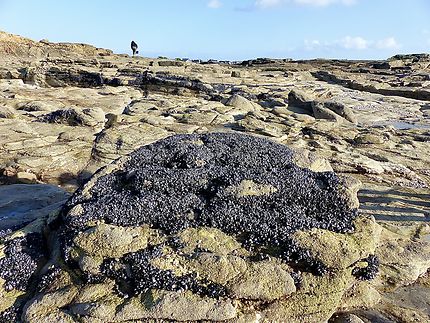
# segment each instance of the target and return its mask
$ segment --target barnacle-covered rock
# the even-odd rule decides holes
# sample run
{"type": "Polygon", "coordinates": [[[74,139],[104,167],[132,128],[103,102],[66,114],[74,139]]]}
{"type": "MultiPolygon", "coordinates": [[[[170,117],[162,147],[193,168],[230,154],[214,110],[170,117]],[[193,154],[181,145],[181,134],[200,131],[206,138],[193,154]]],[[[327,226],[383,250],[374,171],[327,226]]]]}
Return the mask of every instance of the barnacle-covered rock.
{"type": "Polygon", "coordinates": [[[85,287],[69,305],[72,314],[86,320],[116,321],[154,319],[189,321],[198,320],[218,321],[260,315],[270,320],[283,314],[292,319],[312,318],[318,306],[309,296],[320,293],[318,300],[330,299],[321,318],[328,318],[335,311],[344,292],[356,280],[353,271],[363,260],[374,253],[377,228],[372,218],[357,217],[355,187],[345,187],[346,181],[331,172],[314,172],[296,165],[292,151],[286,146],[253,136],[234,133],[214,133],[210,134],[174,136],[143,147],[97,172],[67,203],[57,224],[61,251],[68,266],[85,287]],[[319,240],[324,251],[312,244],[319,240]]]}
{"type": "Polygon", "coordinates": [[[174,136],[143,147],[100,170],[67,201],[59,217],[50,224],[50,239],[53,243],[50,262],[53,267],[41,271],[40,282],[33,296],[20,310],[25,321],[38,322],[53,320],[92,322],[118,322],[134,320],[219,321],[230,320],[240,322],[261,318],[266,321],[326,321],[338,308],[345,293],[353,285],[374,277],[377,272],[377,258],[374,254],[380,230],[371,217],[358,216],[354,185],[346,187],[347,181],[331,172],[314,172],[296,165],[292,151],[288,147],[262,138],[236,133],[212,133],[174,136]]]}
{"type": "Polygon", "coordinates": [[[40,270],[47,260],[47,251],[43,235],[44,223],[47,218],[39,218],[19,229],[15,231],[8,229],[3,231],[4,236],[0,236],[0,321],[15,320],[17,311],[22,305],[26,295],[30,291],[34,288],[32,279],[35,274],[40,270]]]}

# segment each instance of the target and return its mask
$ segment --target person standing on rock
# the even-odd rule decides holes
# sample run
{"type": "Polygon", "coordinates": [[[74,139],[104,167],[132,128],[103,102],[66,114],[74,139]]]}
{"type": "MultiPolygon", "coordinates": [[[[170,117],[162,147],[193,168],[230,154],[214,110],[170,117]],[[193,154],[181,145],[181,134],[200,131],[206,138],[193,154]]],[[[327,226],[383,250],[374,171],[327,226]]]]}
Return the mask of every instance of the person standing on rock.
{"type": "Polygon", "coordinates": [[[133,52],[133,56],[139,53],[137,49],[138,49],[138,46],[136,42],[135,41],[131,41],[131,48],[133,52]]]}

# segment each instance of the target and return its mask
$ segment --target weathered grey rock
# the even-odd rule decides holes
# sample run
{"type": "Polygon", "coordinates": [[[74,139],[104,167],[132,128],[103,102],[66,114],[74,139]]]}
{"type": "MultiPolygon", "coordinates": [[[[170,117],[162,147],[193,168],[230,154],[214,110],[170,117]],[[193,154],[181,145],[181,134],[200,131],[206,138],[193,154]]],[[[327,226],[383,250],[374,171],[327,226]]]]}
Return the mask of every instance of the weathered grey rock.
{"type": "Polygon", "coordinates": [[[191,253],[194,249],[198,248],[202,248],[203,250],[207,250],[213,253],[225,256],[234,252],[241,249],[241,244],[237,240],[230,236],[215,228],[187,228],[178,234],[181,241],[185,244],[184,248],[184,252],[191,253]]]}
{"type": "Polygon", "coordinates": [[[62,310],[61,308],[69,304],[78,293],[78,289],[74,286],[70,286],[51,293],[47,293],[34,298],[27,303],[24,309],[23,319],[27,322],[35,323],[38,322],[76,322],[73,316],[62,310]]]}
{"type": "Polygon", "coordinates": [[[86,169],[92,173],[102,166],[107,164],[121,156],[125,155],[142,145],[153,142],[157,140],[168,136],[171,132],[161,127],[154,126],[147,123],[129,123],[126,118],[123,122],[119,123],[119,122],[109,128],[104,130],[98,134],[96,140],[92,153],[92,159],[86,169]]]}
{"type": "Polygon", "coordinates": [[[14,111],[10,108],[6,106],[0,106],[0,118],[2,118],[11,119],[15,117],[15,115],[14,111]]]}
{"type": "Polygon", "coordinates": [[[422,241],[412,241],[403,235],[394,233],[386,229],[382,230],[382,240],[376,252],[380,258],[381,266],[381,274],[378,279],[378,287],[383,290],[385,289],[390,290],[396,286],[401,286],[408,285],[417,280],[419,276],[423,275],[430,267],[430,259],[427,257],[430,252],[430,242],[422,241]]]}
{"type": "Polygon", "coordinates": [[[349,204],[353,207],[358,208],[359,208],[360,204],[359,200],[357,196],[359,190],[362,186],[362,182],[358,179],[351,176],[340,176],[341,184],[339,188],[343,193],[347,199],[349,204]]]}
{"type": "Polygon", "coordinates": [[[54,102],[34,100],[35,101],[24,102],[18,103],[16,107],[18,111],[19,110],[30,112],[50,112],[64,108],[64,104],[63,104],[59,102],[54,102]]]}
{"type": "Polygon", "coordinates": [[[7,182],[12,183],[20,182],[22,180],[33,182],[59,184],[63,185],[69,181],[75,180],[78,173],[84,168],[91,156],[92,145],[90,140],[93,140],[93,135],[94,131],[84,127],[79,128],[58,124],[49,124],[38,122],[25,123],[24,121],[6,119],[5,122],[0,123],[0,144],[0,166],[7,182]]]}
{"type": "Polygon", "coordinates": [[[173,292],[153,291],[151,294],[142,296],[148,299],[132,299],[124,305],[122,309],[117,314],[114,319],[120,321],[133,320],[147,318],[183,321],[197,321],[201,320],[218,321],[222,321],[235,318],[237,309],[230,300],[219,300],[203,298],[189,292],[173,292]]]}
{"type": "Polygon", "coordinates": [[[312,104],[315,99],[315,97],[311,94],[301,91],[294,89],[289,92],[288,97],[288,105],[292,107],[295,107],[303,109],[310,113],[314,112],[313,111],[313,106],[312,104]]]}
{"type": "Polygon", "coordinates": [[[87,256],[91,256],[105,258],[117,258],[122,256],[126,253],[135,251],[146,248],[149,242],[157,242],[157,232],[146,227],[130,228],[126,228],[119,226],[111,225],[102,223],[96,227],[90,228],[75,237],[74,242],[76,246],[84,252],[87,256]]]}
{"type": "MultiPolygon", "coordinates": [[[[209,125],[214,123],[217,118],[218,118],[219,114],[215,112],[205,112],[197,111],[193,113],[188,113],[184,114],[180,117],[179,122],[183,123],[199,125],[209,125]]],[[[234,119],[231,115],[231,121],[234,121],[234,119]]]]}
{"type": "Polygon", "coordinates": [[[302,279],[301,288],[295,293],[286,299],[273,302],[262,312],[262,319],[271,322],[285,321],[292,322],[326,322],[333,314],[340,304],[342,296],[346,288],[351,282],[351,277],[347,274],[341,272],[333,275],[320,277],[306,274],[302,274],[302,279]],[[308,293],[311,293],[311,296],[304,296],[308,293]]]}
{"type": "Polygon", "coordinates": [[[258,110],[258,104],[250,101],[247,99],[237,94],[233,94],[225,103],[227,106],[231,106],[235,108],[228,113],[233,114],[245,114],[251,111],[255,111],[258,110]]]}
{"type": "Polygon", "coordinates": [[[181,61],[177,60],[160,60],[159,62],[158,60],[158,65],[164,67],[180,67],[185,65],[185,63],[181,61]]]}
{"type": "Polygon", "coordinates": [[[150,102],[146,102],[134,101],[125,107],[123,113],[129,115],[137,115],[148,112],[149,111],[156,111],[160,109],[155,105],[156,104],[150,102]]]}
{"type": "Polygon", "coordinates": [[[391,293],[384,294],[384,300],[386,311],[391,314],[399,316],[404,320],[413,320],[415,316],[419,320],[426,320],[430,313],[429,302],[429,294],[430,290],[429,285],[425,286],[418,284],[414,284],[411,286],[407,286],[399,288],[391,293]],[[417,309],[416,313],[413,309],[417,309]]]}
{"type": "Polygon", "coordinates": [[[16,173],[16,178],[17,182],[25,184],[37,183],[38,181],[36,174],[35,174],[28,172],[22,172],[22,171],[16,173]]]}
{"type": "Polygon", "coordinates": [[[325,107],[331,110],[347,120],[353,123],[357,123],[357,119],[354,113],[351,108],[347,107],[343,104],[339,102],[331,101],[325,101],[324,104],[325,107]]]}
{"type": "Polygon", "coordinates": [[[324,230],[314,229],[307,231],[299,231],[294,234],[294,238],[298,245],[306,249],[317,259],[330,268],[346,268],[358,263],[361,259],[365,259],[369,255],[374,254],[381,234],[381,227],[375,223],[374,219],[370,218],[369,219],[361,218],[355,222],[355,231],[351,234],[339,234],[324,230]],[[328,249],[332,252],[327,252],[328,249]]]}
{"type": "Polygon", "coordinates": [[[351,286],[345,293],[342,298],[341,306],[338,309],[339,312],[346,311],[352,311],[357,309],[368,308],[376,308],[380,303],[382,298],[381,294],[373,285],[374,281],[358,281],[351,286]]]}
{"type": "Polygon", "coordinates": [[[345,119],[335,112],[334,112],[330,109],[326,108],[324,104],[320,102],[314,101],[312,104],[312,110],[313,114],[316,119],[325,119],[339,123],[343,123],[345,119]]]}
{"type": "Polygon", "coordinates": [[[372,144],[383,144],[385,140],[384,141],[384,137],[381,134],[379,135],[368,133],[364,133],[356,136],[354,139],[356,143],[361,145],[372,144]]]}
{"type": "Polygon", "coordinates": [[[40,117],[39,120],[43,122],[54,123],[60,123],[72,126],[103,127],[105,119],[105,114],[101,108],[85,108],[81,110],[70,108],[71,109],[59,110],[55,111],[46,115],[40,117]]]}
{"type": "Polygon", "coordinates": [[[343,314],[336,316],[333,320],[332,318],[331,322],[336,323],[364,323],[364,321],[357,316],[353,314],[343,314]]]}
{"type": "Polygon", "coordinates": [[[287,130],[286,126],[282,124],[268,123],[261,120],[252,115],[246,115],[244,119],[243,119],[238,122],[239,126],[243,127],[248,131],[264,135],[271,137],[280,137],[284,135],[287,130]]]}
{"type": "MultiPolygon", "coordinates": [[[[296,164],[301,167],[309,169],[315,172],[333,171],[333,170],[329,162],[325,159],[320,157],[316,154],[306,149],[302,148],[294,148],[294,155],[293,157],[296,164]]],[[[351,196],[354,196],[356,199],[356,191],[352,192],[351,196]]],[[[357,209],[359,204],[356,204],[357,209]]]]}
{"type": "Polygon", "coordinates": [[[232,71],[231,73],[231,77],[239,77],[237,78],[241,77],[241,72],[239,71],[232,71]]]}
{"type": "MultiPolygon", "coordinates": [[[[200,274],[204,278],[223,285],[233,280],[242,274],[247,271],[247,262],[239,256],[233,255],[226,255],[209,252],[201,252],[189,262],[189,267],[200,274]]],[[[216,232],[219,234],[222,232],[216,232]]]]}
{"type": "Polygon", "coordinates": [[[332,83],[338,84],[356,90],[379,94],[387,96],[399,96],[413,99],[429,101],[430,99],[430,92],[427,88],[420,86],[418,88],[401,86],[403,84],[396,79],[397,86],[384,86],[384,82],[386,85],[387,79],[383,82],[379,82],[372,79],[366,79],[362,74],[357,77],[348,73],[340,73],[337,71],[318,71],[311,74],[317,78],[317,79],[332,83]]]}

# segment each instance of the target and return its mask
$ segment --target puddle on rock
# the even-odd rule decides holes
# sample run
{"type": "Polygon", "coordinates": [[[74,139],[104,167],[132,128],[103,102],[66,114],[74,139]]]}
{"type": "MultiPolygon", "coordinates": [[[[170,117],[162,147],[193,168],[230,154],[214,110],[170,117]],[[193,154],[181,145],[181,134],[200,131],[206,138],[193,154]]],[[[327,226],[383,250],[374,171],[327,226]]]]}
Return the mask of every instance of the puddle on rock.
{"type": "Polygon", "coordinates": [[[413,123],[402,121],[382,121],[384,122],[380,122],[374,123],[374,125],[383,126],[392,126],[397,129],[399,130],[418,129],[430,129],[430,124],[413,123]]]}

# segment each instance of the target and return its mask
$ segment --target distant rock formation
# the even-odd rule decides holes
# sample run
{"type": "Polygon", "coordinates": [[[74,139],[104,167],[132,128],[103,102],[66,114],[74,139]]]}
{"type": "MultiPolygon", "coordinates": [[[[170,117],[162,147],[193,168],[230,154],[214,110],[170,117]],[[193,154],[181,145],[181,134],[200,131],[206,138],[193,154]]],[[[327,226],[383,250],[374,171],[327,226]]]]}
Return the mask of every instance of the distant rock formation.
{"type": "Polygon", "coordinates": [[[9,56],[27,59],[35,58],[50,57],[91,56],[110,56],[113,52],[107,49],[97,48],[91,45],[79,43],[52,43],[44,39],[38,42],[30,39],[0,31],[0,56],[5,57],[9,56]]]}

